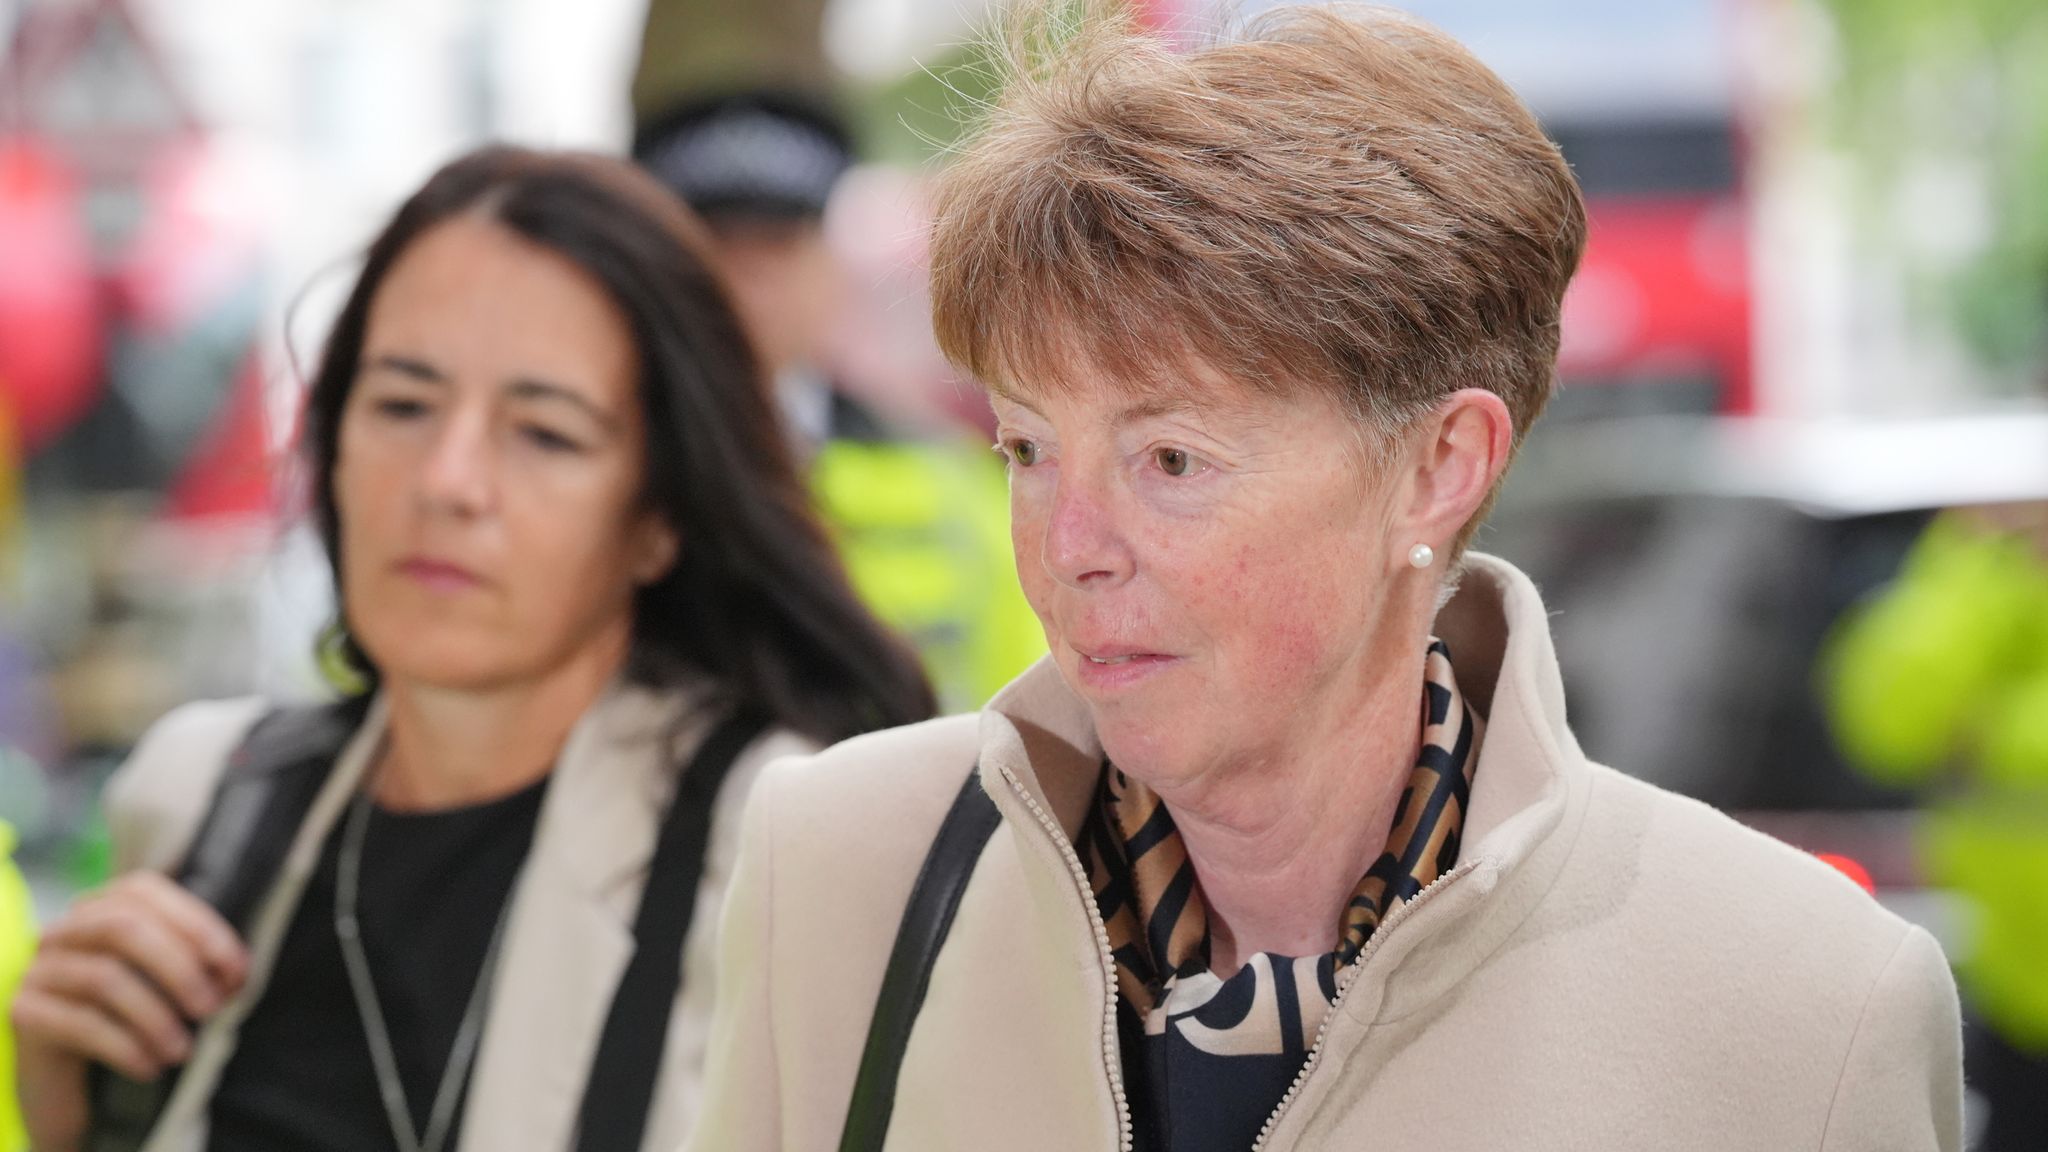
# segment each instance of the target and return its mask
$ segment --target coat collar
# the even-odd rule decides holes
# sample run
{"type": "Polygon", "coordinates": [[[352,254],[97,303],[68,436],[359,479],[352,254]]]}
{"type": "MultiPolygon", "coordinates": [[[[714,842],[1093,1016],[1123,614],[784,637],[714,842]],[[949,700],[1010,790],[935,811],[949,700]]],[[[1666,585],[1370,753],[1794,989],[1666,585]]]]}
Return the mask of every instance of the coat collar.
{"type": "Polygon", "coordinates": [[[143,1152],[186,1152],[200,1148],[211,1097],[235,1049],[241,1025],[261,999],[304,890],[318,863],[329,834],[361,782],[382,743],[389,713],[382,696],[373,700],[361,725],[346,743],[293,838],[275,882],[261,900],[249,930],[250,975],[239,992],[201,1027],[192,1052],[160,1119],[143,1147],[143,1152]]]}
{"type": "MultiPolygon", "coordinates": [[[[620,679],[578,720],[557,761],[527,859],[513,890],[505,943],[465,1109],[459,1152],[569,1146],[588,1070],[618,977],[630,958],[638,893],[684,752],[695,747],[716,716],[708,681],[693,678],[656,690],[620,679]]],[[[240,995],[207,1023],[145,1152],[186,1152],[203,1144],[207,1104],[235,1045],[239,1025],[257,1001],[328,836],[387,738],[389,704],[380,694],[345,747],[293,840],[278,881],[266,896],[251,931],[252,977],[240,995]]]]}
{"type": "MultiPolygon", "coordinates": [[[[1563,685],[1542,601],[1530,579],[1502,560],[1473,553],[1457,593],[1439,614],[1433,629],[1451,648],[1462,692],[1488,723],[1475,774],[1459,866],[1430,906],[1405,917],[1417,923],[1387,933],[1372,981],[1344,1004],[1352,1017],[1404,1012],[1446,990],[1486,952],[1524,919],[1563,866],[1590,771],[1566,722],[1563,685]],[[1427,953],[1430,964],[1405,963],[1427,953]]],[[[1039,823],[1029,806],[1042,807],[1072,841],[1094,795],[1103,753],[1088,710],[1048,657],[996,695],[980,719],[981,760],[987,785],[1019,836],[1034,836],[1039,823]],[[1015,780],[1015,790],[1003,786],[999,776],[1015,780]]],[[[1032,884],[1044,901],[1079,899],[1071,878],[1049,871],[1032,884]]]]}
{"type": "MultiPolygon", "coordinates": [[[[1477,771],[1464,837],[1468,850],[1506,860],[1525,855],[1540,816],[1516,820],[1559,789],[1561,777],[1584,758],[1566,723],[1563,687],[1543,605],[1530,579],[1508,563],[1484,554],[1471,554],[1458,591],[1437,617],[1434,631],[1451,649],[1461,692],[1489,724],[1477,771]]],[[[994,697],[980,718],[982,762],[1009,769],[1028,793],[1054,813],[1070,839],[1075,835],[1096,787],[1103,752],[1087,704],[1066,685],[1050,656],[1039,661],[994,697]]]]}
{"type": "MultiPolygon", "coordinates": [[[[651,858],[657,827],[674,786],[679,753],[694,746],[710,719],[708,683],[698,678],[684,678],[677,685],[654,688],[621,677],[614,680],[572,728],[553,769],[537,825],[527,869],[557,872],[594,905],[619,905],[629,924],[639,879],[651,858]]],[[[352,792],[388,732],[388,704],[380,692],[333,774],[352,792]]]]}
{"type": "Polygon", "coordinates": [[[534,851],[535,867],[559,868],[596,905],[617,906],[629,923],[640,880],[651,858],[658,826],[674,788],[681,755],[696,745],[713,716],[708,685],[697,679],[658,689],[623,680],[614,683],[572,730],[559,757],[537,827],[534,851]]]}
{"type": "Polygon", "coordinates": [[[540,814],[533,846],[513,896],[504,947],[470,1090],[458,1152],[514,1147],[565,1148],[570,1145],[585,1082],[618,979],[631,957],[638,895],[676,779],[680,753],[695,746],[714,717],[703,682],[659,690],[620,681],[575,726],[561,753],[540,814]]]}

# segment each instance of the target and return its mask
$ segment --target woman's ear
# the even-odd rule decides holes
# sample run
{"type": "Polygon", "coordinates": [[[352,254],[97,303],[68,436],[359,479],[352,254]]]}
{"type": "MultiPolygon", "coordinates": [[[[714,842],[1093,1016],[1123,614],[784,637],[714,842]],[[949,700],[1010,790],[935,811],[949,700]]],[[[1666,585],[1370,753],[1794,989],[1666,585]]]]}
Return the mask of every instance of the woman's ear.
{"type": "Polygon", "coordinates": [[[1414,432],[1410,498],[1402,538],[1409,543],[1429,543],[1439,554],[1446,554],[1471,518],[1480,511],[1507,466],[1513,442],[1513,422],[1504,402],[1494,392],[1468,387],[1445,398],[1414,432]]]}
{"type": "Polygon", "coordinates": [[[636,587],[644,587],[657,583],[668,575],[680,553],[680,537],[674,526],[658,513],[648,512],[642,515],[634,531],[631,552],[630,572],[636,587]]]}

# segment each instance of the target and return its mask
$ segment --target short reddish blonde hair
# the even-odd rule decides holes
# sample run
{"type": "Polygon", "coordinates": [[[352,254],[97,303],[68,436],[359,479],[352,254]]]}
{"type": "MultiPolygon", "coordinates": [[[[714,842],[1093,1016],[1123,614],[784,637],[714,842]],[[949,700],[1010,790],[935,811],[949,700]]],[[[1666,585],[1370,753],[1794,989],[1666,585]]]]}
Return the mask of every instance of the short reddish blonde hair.
{"type": "MultiPolygon", "coordinates": [[[[1575,178],[1522,101],[1459,43],[1417,20],[1389,10],[1285,8],[1254,21],[1243,33],[1184,53],[1115,15],[1091,10],[1077,22],[1046,13],[1022,18],[1035,29],[1011,37],[1002,91],[983,125],[939,178],[931,254],[935,332],[948,357],[998,390],[1071,387],[1080,366],[1137,389],[1171,389],[1188,356],[1260,390],[1282,394],[1314,388],[1336,398],[1368,427],[1390,436],[1460,387],[1485,387],[1505,401],[1518,444],[1552,393],[1561,299],[1584,246],[1585,210],[1575,178]]],[[[1485,509],[1456,541],[1460,552],[1485,509]]]]}

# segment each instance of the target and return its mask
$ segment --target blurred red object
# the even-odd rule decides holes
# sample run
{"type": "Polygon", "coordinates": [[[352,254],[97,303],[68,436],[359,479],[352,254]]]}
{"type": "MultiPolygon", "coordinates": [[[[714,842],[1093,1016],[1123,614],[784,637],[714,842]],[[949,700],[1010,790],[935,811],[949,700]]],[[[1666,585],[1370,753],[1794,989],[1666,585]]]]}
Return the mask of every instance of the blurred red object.
{"type": "Polygon", "coordinates": [[[1741,202],[1731,194],[1589,197],[1588,247],[1565,301],[1559,372],[1582,381],[1694,375],[1719,382],[1719,412],[1744,415],[1754,410],[1751,364],[1751,287],[1747,253],[1748,231],[1741,202]]]}
{"type": "Polygon", "coordinates": [[[112,287],[125,320],[153,333],[165,333],[200,322],[208,310],[245,287],[260,270],[260,204],[244,183],[249,174],[225,162],[217,148],[204,136],[195,135],[167,141],[155,149],[143,170],[143,215],[135,234],[111,271],[112,287]]]}
{"type": "Polygon", "coordinates": [[[1818,859],[1839,871],[1868,893],[1875,895],[1876,887],[1869,871],[1855,859],[1843,855],[1831,853],[1815,853],[1818,859]]]}
{"type": "Polygon", "coordinates": [[[164,512],[172,519],[187,520],[218,516],[260,515],[274,512],[275,481],[268,445],[263,382],[259,358],[252,352],[244,361],[223,411],[173,486],[164,512]]]}
{"type": "Polygon", "coordinates": [[[0,265],[0,392],[5,394],[23,453],[29,457],[91,408],[101,385],[101,324],[91,243],[80,209],[78,183],[56,151],[31,137],[0,139],[0,265]]]}
{"type": "MultiPolygon", "coordinates": [[[[150,388],[178,381],[189,402],[208,414],[189,436],[162,444],[167,458],[178,461],[164,513],[175,520],[270,512],[272,488],[263,378],[254,339],[261,280],[260,199],[252,195],[249,177],[206,137],[195,135],[163,143],[143,170],[144,214],[130,245],[111,270],[110,292],[132,337],[155,357],[157,378],[143,383],[150,388]]],[[[113,386],[125,387],[117,374],[113,386]]]]}

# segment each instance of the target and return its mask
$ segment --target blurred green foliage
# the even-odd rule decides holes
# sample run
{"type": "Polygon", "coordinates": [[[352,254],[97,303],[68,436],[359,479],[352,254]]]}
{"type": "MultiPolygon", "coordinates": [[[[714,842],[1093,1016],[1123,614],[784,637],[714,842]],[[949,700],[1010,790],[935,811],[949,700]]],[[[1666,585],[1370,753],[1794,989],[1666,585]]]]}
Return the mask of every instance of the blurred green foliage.
{"type": "Polygon", "coordinates": [[[1916,167],[1951,166],[1981,185],[1989,216],[1990,241],[1953,266],[1930,267],[1909,286],[1922,301],[1940,309],[1986,366],[2048,385],[2048,2],[2030,0],[1819,0],[1835,24],[1840,72],[1830,108],[1836,131],[1858,166],[1866,219],[1882,238],[1897,230],[1916,167]]]}
{"type": "Polygon", "coordinates": [[[950,50],[891,83],[871,86],[857,93],[854,100],[856,128],[865,158],[915,166],[929,163],[960,142],[998,87],[997,74],[983,45],[967,44],[950,50]]]}
{"type": "Polygon", "coordinates": [[[2032,538],[1995,531],[1954,513],[1939,517],[1916,544],[1897,582],[1836,626],[1820,671],[1834,736],[1847,759],[1883,785],[1936,787],[1919,839],[1924,866],[1931,881],[1967,897],[1975,913],[1960,973],[1976,1008],[2010,1043],[2037,1054],[2048,1054],[2048,902],[2041,897],[2048,888],[2048,558],[2032,538]]]}
{"type": "Polygon", "coordinates": [[[1061,49],[1086,32],[1110,25],[1137,30],[1145,25],[1124,0],[1036,0],[1028,5],[991,7],[989,17],[963,36],[961,42],[933,53],[892,83],[871,86],[856,96],[857,116],[867,157],[913,165],[942,157],[977,128],[1009,78],[1040,75],[1069,61],[1061,49]]]}

